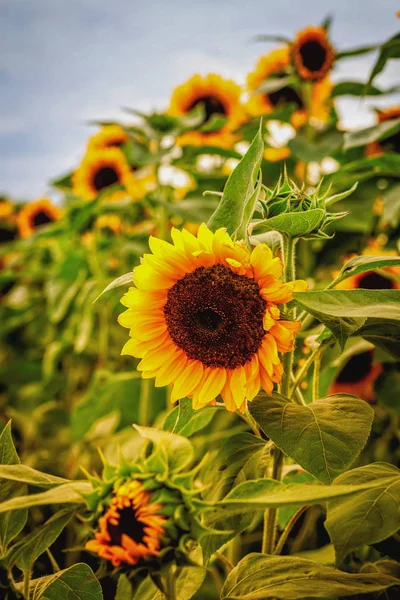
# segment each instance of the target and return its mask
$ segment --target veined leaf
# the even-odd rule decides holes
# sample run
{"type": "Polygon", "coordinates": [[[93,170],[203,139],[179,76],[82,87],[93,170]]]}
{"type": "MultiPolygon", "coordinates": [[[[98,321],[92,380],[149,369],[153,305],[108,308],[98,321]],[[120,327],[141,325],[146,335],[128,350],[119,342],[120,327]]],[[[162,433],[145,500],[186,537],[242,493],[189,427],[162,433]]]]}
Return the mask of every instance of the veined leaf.
{"type": "Polygon", "coordinates": [[[361,545],[375,543],[383,540],[395,533],[400,527],[400,470],[392,465],[384,463],[376,463],[357,468],[343,474],[336,478],[334,485],[355,485],[373,482],[375,486],[368,490],[361,490],[349,498],[333,499],[329,500],[327,505],[328,510],[325,524],[336,550],[337,564],[340,564],[347,554],[361,545]]]}
{"type": "Polygon", "coordinates": [[[369,143],[379,141],[396,134],[400,131],[400,119],[391,119],[365,129],[344,133],[344,149],[347,150],[358,147],[367,145],[369,143]]]}
{"type": "Polygon", "coordinates": [[[325,212],[323,209],[318,208],[311,209],[303,213],[284,213],[267,219],[262,221],[254,222],[251,231],[252,235],[258,235],[272,231],[278,231],[281,233],[289,234],[293,237],[301,237],[310,233],[319,227],[322,222],[325,212]]]}
{"type": "Polygon", "coordinates": [[[358,256],[349,260],[342,268],[340,272],[331,284],[331,287],[350,277],[376,269],[382,269],[380,268],[400,266],[400,257],[394,256],[358,256]]]}
{"type": "Polygon", "coordinates": [[[381,327],[382,331],[389,334],[390,330],[394,330],[394,337],[393,341],[395,345],[400,327],[400,290],[371,290],[356,289],[350,290],[316,291],[294,293],[294,299],[311,314],[329,328],[343,348],[348,337],[357,332],[362,335],[361,328],[366,325],[373,325],[374,329],[381,327]]]}
{"type": "Polygon", "coordinates": [[[69,568],[46,577],[31,581],[29,590],[31,600],[103,600],[103,596],[100,584],[89,566],[83,563],[78,563],[69,568]]]}
{"type": "Polygon", "coordinates": [[[44,492],[13,498],[0,503],[0,513],[4,513],[34,506],[57,504],[85,504],[84,494],[88,494],[92,491],[92,487],[90,483],[85,481],[78,481],[60,485],[44,492]]]}
{"type": "MultiPolygon", "coordinates": [[[[213,231],[221,227],[226,227],[229,234],[235,235],[240,239],[245,239],[247,235],[247,231],[249,223],[248,214],[250,212],[248,204],[251,198],[254,197],[254,192],[259,175],[259,171],[263,155],[264,147],[262,136],[262,123],[260,123],[260,128],[251,145],[246,153],[229,177],[224,189],[223,195],[217,208],[209,220],[208,225],[213,231]]],[[[257,199],[254,199],[254,206],[257,199]]]]}
{"type": "Polygon", "coordinates": [[[400,579],[381,573],[347,573],[326,565],[320,564],[304,558],[289,556],[275,556],[252,553],[246,556],[229,574],[222,590],[221,600],[264,600],[268,598],[277,598],[281,600],[299,600],[299,598],[329,598],[340,596],[348,596],[383,591],[393,586],[400,584],[400,579]]]}
{"type": "Polygon", "coordinates": [[[353,396],[339,394],[320,399],[302,407],[276,392],[268,396],[263,393],[250,404],[250,412],[262,429],[284,453],[288,455],[309,472],[324,483],[328,484],[351,465],[367,442],[375,412],[367,403],[353,396]]]}
{"type": "Polygon", "coordinates": [[[0,465],[0,478],[25,483],[42,487],[50,487],[59,485],[65,483],[69,483],[70,481],[66,479],[48,474],[42,472],[25,465],[18,464],[12,465],[0,465]]]}

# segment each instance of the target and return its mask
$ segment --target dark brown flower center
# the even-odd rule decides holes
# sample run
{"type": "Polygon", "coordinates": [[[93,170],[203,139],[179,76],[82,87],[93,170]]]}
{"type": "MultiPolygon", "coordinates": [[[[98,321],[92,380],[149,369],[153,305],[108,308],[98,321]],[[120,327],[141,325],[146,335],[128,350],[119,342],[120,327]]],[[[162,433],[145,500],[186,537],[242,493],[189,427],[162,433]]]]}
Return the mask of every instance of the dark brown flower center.
{"type": "MultiPolygon", "coordinates": [[[[304,106],[303,102],[296,90],[290,86],[285,86],[280,89],[270,93],[266,95],[274,107],[286,104],[295,104],[299,108],[303,108],[304,106]]],[[[274,76],[278,78],[286,77],[286,73],[276,73],[274,76]]]]}
{"type": "Polygon", "coordinates": [[[54,219],[45,211],[40,211],[34,215],[32,221],[34,229],[35,228],[53,222],[54,219]]]}
{"type": "Polygon", "coordinates": [[[357,287],[363,289],[377,290],[382,289],[394,289],[394,281],[388,277],[384,277],[384,276],[372,271],[365,274],[359,279],[357,287]]]}
{"type": "Polygon", "coordinates": [[[370,350],[363,353],[355,355],[349,360],[339,374],[336,380],[339,383],[356,383],[363,380],[369,373],[371,369],[373,360],[373,354],[370,350]]]}
{"type": "Polygon", "coordinates": [[[16,229],[8,228],[9,227],[0,226],[0,244],[10,242],[17,238],[17,233],[16,229]]]}
{"type": "Polygon", "coordinates": [[[119,516],[118,525],[114,525],[109,522],[107,524],[107,530],[111,538],[110,545],[121,545],[121,538],[124,533],[137,543],[143,543],[143,540],[145,524],[137,520],[134,509],[131,507],[124,507],[122,510],[118,511],[119,516]]]}
{"type": "Polygon", "coordinates": [[[259,286],[253,279],[233,273],[228,267],[218,264],[208,267],[200,267],[177,282],[168,292],[168,298],[164,311],[169,333],[175,344],[185,352],[189,358],[198,360],[208,367],[234,369],[247,363],[260,347],[264,335],[263,318],[267,304],[260,294],[259,286]]]}
{"type": "Polygon", "coordinates": [[[300,54],[304,65],[309,71],[313,72],[317,72],[324,66],[326,58],[327,53],[325,47],[321,45],[321,43],[315,40],[311,40],[302,44],[300,48],[300,54]]]}
{"type": "Polygon", "coordinates": [[[94,186],[97,191],[99,191],[105,188],[114,184],[118,183],[119,179],[118,175],[114,168],[110,167],[103,167],[97,171],[94,176],[93,181],[94,186]]]}
{"type": "Polygon", "coordinates": [[[189,112],[199,105],[203,106],[205,114],[204,115],[203,124],[209,121],[213,115],[221,115],[226,116],[227,113],[224,104],[217,97],[209,95],[210,96],[203,96],[195,100],[188,108],[189,112]]]}

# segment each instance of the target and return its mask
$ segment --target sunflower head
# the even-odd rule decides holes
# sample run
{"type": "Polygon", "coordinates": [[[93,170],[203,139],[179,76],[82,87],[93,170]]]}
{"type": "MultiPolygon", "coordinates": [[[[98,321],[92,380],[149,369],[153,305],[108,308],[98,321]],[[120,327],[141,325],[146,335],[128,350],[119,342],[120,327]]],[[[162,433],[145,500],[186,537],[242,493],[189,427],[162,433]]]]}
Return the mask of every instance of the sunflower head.
{"type": "Polygon", "coordinates": [[[228,411],[245,410],[247,401],[253,399],[261,387],[269,393],[282,377],[282,366],[279,353],[289,352],[293,348],[294,338],[301,323],[282,318],[280,305],[290,301],[294,290],[305,290],[305,282],[281,282],[282,264],[278,257],[274,257],[269,247],[263,244],[257,245],[251,253],[242,242],[234,242],[223,228],[213,233],[202,223],[196,236],[185,230],[172,229],[173,245],[155,238],[150,238],[151,254],[145,255],[140,266],[135,269],[133,279],[135,286],[128,291],[121,301],[129,309],[118,317],[120,324],[130,329],[131,338],[125,345],[121,353],[141,358],[138,368],[145,378],[155,377],[157,386],[173,384],[171,401],[191,396],[194,409],[214,403],[220,394],[228,411]]]}
{"type": "Polygon", "coordinates": [[[49,199],[45,198],[41,198],[33,202],[27,204],[20,209],[16,219],[19,232],[21,238],[27,238],[33,235],[36,231],[40,227],[51,223],[60,219],[63,213],[62,209],[53,205],[49,199]]]}
{"type": "Polygon", "coordinates": [[[322,80],[327,75],[333,64],[335,54],[328,38],[326,30],[322,27],[308,27],[298,33],[293,43],[291,50],[292,62],[300,78],[304,80],[317,81],[322,80]]]}
{"type": "Polygon", "coordinates": [[[185,553],[193,547],[197,533],[201,529],[197,511],[192,502],[194,479],[198,471],[198,466],[191,471],[185,471],[186,467],[192,460],[194,453],[191,443],[185,438],[169,433],[138,427],[139,433],[152,442],[150,447],[146,442],[137,459],[132,463],[126,463],[123,458],[118,466],[105,462],[102,480],[90,476],[93,488],[93,492],[87,496],[87,502],[95,523],[93,538],[86,543],[86,549],[109,561],[116,567],[143,566],[157,571],[164,564],[173,560],[184,562],[185,553]],[[186,454],[177,465],[177,444],[186,454]]]}
{"type": "Polygon", "coordinates": [[[113,192],[107,196],[107,200],[119,200],[128,194],[134,199],[138,199],[144,196],[148,192],[146,182],[142,177],[137,174],[127,162],[123,153],[117,148],[112,147],[99,150],[92,150],[87,153],[77,170],[73,174],[72,179],[73,191],[75,195],[90,201],[109,188],[118,186],[118,190],[113,192]]]}
{"type": "Polygon", "coordinates": [[[128,139],[128,135],[122,127],[118,125],[106,125],[108,126],[103,126],[101,130],[90,138],[88,144],[88,151],[95,151],[114,147],[119,148],[125,144],[128,139]]]}
{"type": "Polygon", "coordinates": [[[206,76],[195,75],[185,83],[179,86],[173,91],[168,112],[172,116],[181,116],[189,113],[200,105],[203,111],[203,121],[199,130],[186,133],[178,137],[178,142],[182,145],[213,145],[225,147],[231,146],[236,139],[233,133],[245,120],[246,114],[240,100],[241,88],[234,82],[215,74],[210,74],[206,76]]]}
{"type": "Polygon", "coordinates": [[[114,234],[118,234],[122,232],[122,227],[121,218],[116,214],[110,213],[100,215],[96,220],[95,225],[97,229],[105,231],[109,231],[114,234]]]}
{"type": "Polygon", "coordinates": [[[257,91],[264,82],[271,78],[285,78],[289,75],[290,61],[290,53],[289,48],[285,46],[260,57],[254,70],[247,77],[247,87],[250,97],[247,107],[250,113],[255,116],[259,116],[270,113],[275,109],[288,104],[293,104],[296,108],[291,117],[291,122],[293,126],[298,127],[302,126],[306,121],[306,113],[305,108],[300,91],[296,89],[293,85],[283,85],[280,89],[267,93],[263,92],[257,93],[257,91]]]}
{"type": "Polygon", "coordinates": [[[18,235],[18,231],[16,227],[14,211],[14,205],[6,199],[0,199],[0,244],[4,244],[9,243],[15,240],[18,235]]]}

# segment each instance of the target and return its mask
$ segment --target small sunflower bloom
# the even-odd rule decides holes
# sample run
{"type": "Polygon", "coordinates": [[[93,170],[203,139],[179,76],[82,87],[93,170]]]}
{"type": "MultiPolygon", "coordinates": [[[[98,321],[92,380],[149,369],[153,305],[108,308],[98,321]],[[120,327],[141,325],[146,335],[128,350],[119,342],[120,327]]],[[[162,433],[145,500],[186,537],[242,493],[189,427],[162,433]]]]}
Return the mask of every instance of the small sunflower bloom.
{"type": "Polygon", "coordinates": [[[119,323],[130,330],[131,339],[125,344],[122,353],[141,358],[138,368],[144,378],[156,377],[156,386],[173,385],[171,398],[173,402],[185,397],[191,397],[194,409],[214,404],[220,394],[228,411],[233,412],[237,409],[243,412],[262,387],[267,393],[271,393],[275,382],[279,383],[282,376],[282,365],[279,353],[289,352],[293,348],[295,336],[300,327],[300,322],[282,319],[279,306],[292,300],[293,291],[305,290],[307,285],[304,281],[282,282],[282,263],[265,244],[257,245],[251,253],[241,242],[234,242],[223,228],[213,233],[202,223],[196,237],[185,230],[171,229],[173,244],[152,237],[149,241],[152,254],[144,255],[141,265],[134,270],[134,285],[120,301],[129,309],[119,316],[119,323]]]}
{"type": "Polygon", "coordinates": [[[135,172],[127,162],[122,152],[117,148],[112,147],[101,150],[89,151],[85,156],[77,170],[72,174],[73,194],[89,201],[95,199],[98,195],[109,187],[119,185],[125,189],[118,190],[107,196],[107,201],[117,201],[129,195],[136,199],[143,197],[147,192],[147,188],[143,179],[135,174],[135,172]]]}
{"type": "Polygon", "coordinates": [[[95,150],[101,150],[107,148],[113,148],[111,147],[119,148],[125,144],[128,140],[128,135],[122,127],[118,125],[108,125],[103,127],[98,133],[90,137],[88,144],[88,151],[95,150]]]}
{"type": "Polygon", "coordinates": [[[305,124],[307,119],[305,107],[299,91],[293,86],[287,85],[278,90],[268,93],[256,93],[261,85],[271,77],[275,78],[286,77],[290,66],[290,53],[289,49],[286,45],[260,57],[254,70],[247,77],[247,89],[251,97],[247,105],[249,112],[254,116],[260,116],[271,113],[274,109],[286,104],[293,104],[297,107],[291,118],[291,122],[294,127],[300,127],[305,124]]]}
{"type": "Polygon", "coordinates": [[[171,116],[181,116],[187,114],[200,105],[204,108],[204,117],[202,125],[199,130],[185,133],[177,138],[177,142],[181,145],[193,145],[197,146],[206,145],[225,147],[231,147],[236,140],[234,133],[246,118],[246,112],[240,101],[241,89],[234,81],[223,78],[216,74],[210,74],[205,76],[195,75],[186,82],[175,89],[172,94],[168,111],[171,116]],[[213,118],[219,116],[225,118],[225,122],[217,129],[207,130],[207,126],[213,118]]]}
{"type": "Polygon", "coordinates": [[[322,27],[308,27],[298,33],[291,48],[292,62],[300,78],[304,80],[317,81],[324,79],[332,67],[335,55],[335,53],[328,38],[326,30],[322,27]]]}
{"type": "Polygon", "coordinates": [[[122,232],[122,225],[121,218],[116,214],[109,213],[107,214],[103,214],[97,217],[95,224],[96,229],[103,230],[107,231],[108,230],[115,234],[118,234],[122,232]]]}
{"type": "Polygon", "coordinates": [[[31,237],[36,231],[40,227],[61,219],[63,212],[60,208],[51,203],[49,199],[45,198],[41,198],[37,200],[29,203],[22,207],[17,215],[16,219],[20,237],[25,239],[31,237]]]}
{"type": "Polygon", "coordinates": [[[152,556],[158,556],[165,532],[165,525],[167,520],[161,513],[162,505],[151,501],[151,493],[144,488],[141,482],[133,480],[120,486],[116,491],[112,498],[109,506],[98,522],[98,528],[93,539],[89,540],[85,545],[86,549],[111,562],[113,566],[117,567],[121,565],[137,565],[140,560],[152,556]]]}

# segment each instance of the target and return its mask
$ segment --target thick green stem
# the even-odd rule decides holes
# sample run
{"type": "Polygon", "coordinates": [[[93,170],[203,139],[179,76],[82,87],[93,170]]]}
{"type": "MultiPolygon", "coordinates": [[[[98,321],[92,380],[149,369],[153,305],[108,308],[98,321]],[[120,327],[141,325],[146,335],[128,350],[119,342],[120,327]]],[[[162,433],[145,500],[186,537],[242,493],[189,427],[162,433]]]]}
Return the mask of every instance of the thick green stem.
{"type": "Polygon", "coordinates": [[[320,351],[316,354],[314,362],[313,382],[312,389],[312,401],[318,400],[319,396],[319,377],[321,361],[321,349],[318,350],[320,351]]]}
{"type": "MultiPolygon", "coordinates": [[[[276,542],[276,525],[278,510],[274,508],[266,510],[264,514],[264,524],[263,533],[262,552],[268,554],[273,554],[276,542]]],[[[296,240],[289,236],[283,236],[283,244],[282,244],[284,268],[284,281],[286,282],[295,280],[295,250],[296,240]]],[[[283,358],[283,374],[281,388],[281,394],[289,396],[292,376],[293,355],[293,351],[285,354],[283,358]]],[[[282,477],[283,461],[284,455],[276,446],[274,449],[274,460],[273,465],[272,478],[280,481],[282,477]]],[[[293,308],[288,311],[289,318],[295,318],[296,309],[293,308]]]]}
{"type": "Polygon", "coordinates": [[[23,595],[26,600],[29,600],[29,592],[31,573],[31,569],[29,568],[24,572],[23,585],[23,595]]]}

